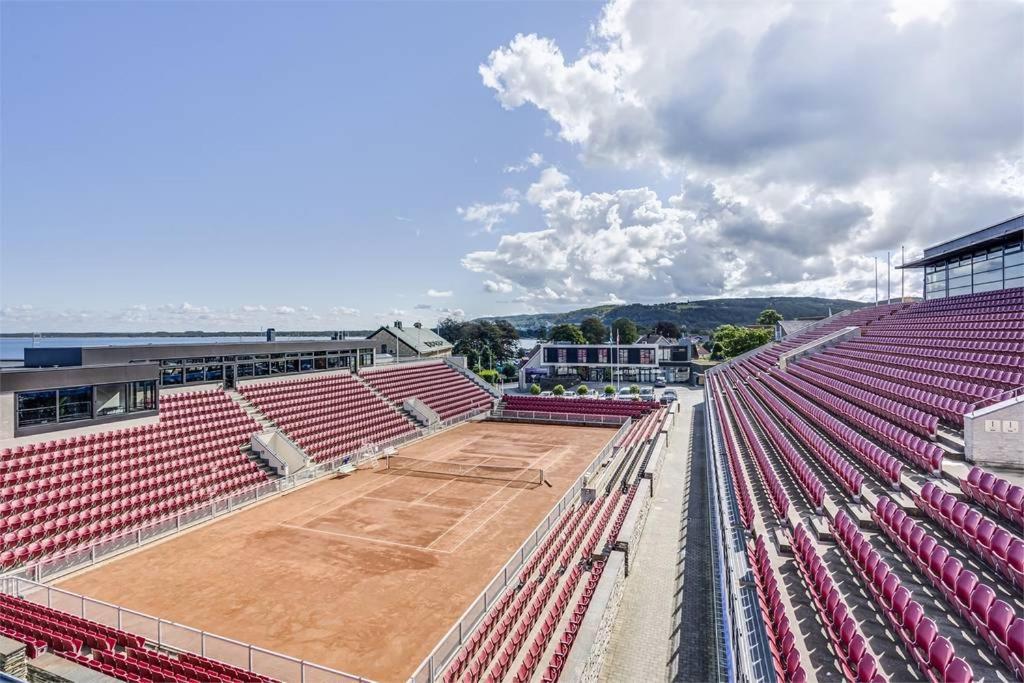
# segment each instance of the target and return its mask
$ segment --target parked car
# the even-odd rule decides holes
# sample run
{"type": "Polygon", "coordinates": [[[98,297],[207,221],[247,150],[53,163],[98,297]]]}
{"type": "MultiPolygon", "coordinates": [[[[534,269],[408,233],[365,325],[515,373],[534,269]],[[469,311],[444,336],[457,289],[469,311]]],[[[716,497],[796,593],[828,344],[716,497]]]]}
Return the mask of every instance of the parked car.
{"type": "Polygon", "coordinates": [[[540,395],[540,396],[545,397],[553,397],[554,395],[552,391],[542,391],[540,395]]]}
{"type": "Polygon", "coordinates": [[[653,386],[657,388],[662,388],[667,386],[665,378],[660,376],[655,379],[653,386]]]}
{"type": "Polygon", "coordinates": [[[662,393],[660,400],[661,404],[667,405],[677,400],[677,396],[675,390],[667,390],[662,393]]]}
{"type": "Polygon", "coordinates": [[[639,396],[641,400],[654,400],[654,392],[653,388],[649,387],[641,387],[639,396]]]}

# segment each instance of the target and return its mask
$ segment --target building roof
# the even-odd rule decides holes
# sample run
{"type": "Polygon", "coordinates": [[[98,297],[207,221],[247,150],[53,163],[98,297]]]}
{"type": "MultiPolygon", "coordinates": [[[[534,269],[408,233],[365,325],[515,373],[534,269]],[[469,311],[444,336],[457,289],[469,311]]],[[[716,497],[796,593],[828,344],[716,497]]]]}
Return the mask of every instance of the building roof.
{"type": "Polygon", "coordinates": [[[1024,237],[1024,213],[998,223],[927,248],[924,251],[922,257],[897,267],[898,268],[918,268],[942,261],[962,252],[971,251],[1011,239],[1016,234],[1017,239],[1024,237]]]}
{"type": "Polygon", "coordinates": [[[371,340],[382,332],[391,336],[396,336],[403,344],[421,354],[436,354],[440,352],[449,351],[453,348],[452,344],[426,327],[383,326],[368,336],[371,340]]]}
{"type": "Polygon", "coordinates": [[[635,343],[640,344],[655,344],[659,346],[674,346],[678,345],[677,340],[653,333],[650,333],[637,339],[635,343]]]}

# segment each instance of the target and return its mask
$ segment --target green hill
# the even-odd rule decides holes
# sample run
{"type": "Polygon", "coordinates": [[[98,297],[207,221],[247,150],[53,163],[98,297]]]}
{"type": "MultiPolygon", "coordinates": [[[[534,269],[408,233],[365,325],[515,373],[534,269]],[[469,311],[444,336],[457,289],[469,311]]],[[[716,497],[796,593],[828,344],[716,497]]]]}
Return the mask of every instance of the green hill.
{"type": "MultiPolygon", "coordinates": [[[[772,307],[786,319],[823,317],[846,309],[863,307],[869,304],[850,300],[809,297],[773,297],[769,298],[744,298],[714,299],[656,304],[603,305],[561,313],[515,315],[502,317],[522,332],[536,331],[541,327],[564,323],[580,323],[585,317],[596,316],[607,324],[620,317],[625,317],[642,326],[649,327],[662,320],[674,322],[693,334],[705,334],[722,324],[752,325],[761,311],[772,307]]],[[[481,319],[494,320],[499,318],[489,317],[481,319]]]]}

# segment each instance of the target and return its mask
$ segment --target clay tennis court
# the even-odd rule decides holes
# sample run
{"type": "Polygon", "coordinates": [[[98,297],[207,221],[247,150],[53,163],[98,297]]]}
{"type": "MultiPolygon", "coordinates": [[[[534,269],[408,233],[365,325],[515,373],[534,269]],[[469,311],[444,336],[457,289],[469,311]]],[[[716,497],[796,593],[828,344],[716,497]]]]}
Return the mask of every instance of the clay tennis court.
{"type": "Polygon", "coordinates": [[[306,660],[381,681],[404,681],[615,433],[612,429],[473,421],[400,449],[399,456],[455,463],[541,468],[551,486],[415,473],[379,468],[324,480],[59,582],[62,588],[306,660]]]}

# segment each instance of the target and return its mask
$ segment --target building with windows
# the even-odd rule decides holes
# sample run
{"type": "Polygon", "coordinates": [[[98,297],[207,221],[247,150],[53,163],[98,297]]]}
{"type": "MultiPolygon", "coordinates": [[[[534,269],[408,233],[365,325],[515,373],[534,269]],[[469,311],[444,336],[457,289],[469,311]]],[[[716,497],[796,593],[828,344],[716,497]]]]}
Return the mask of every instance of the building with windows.
{"type": "Polygon", "coordinates": [[[987,292],[1024,286],[1024,252],[1021,247],[1024,242],[1024,213],[994,225],[925,249],[922,257],[905,264],[901,268],[924,269],[924,296],[926,300],[966,294],[987,292]]]}
{"type": "Polygon", "coordinates": [[[379,354],[387,354],[399,359],[415,357],[426,358],[437,358],[451,356],[453,349],[452,344],[429,329],[424,327],[420,323],[416,323],[410,328],[405,327],[401,321],[395,321],[394,326],[383,326],[368,336],[367,341],[372,342],[373,349],[379,354]]]}
{"type": "Polygon", "coordinates": [[[552,343],[538,344],[520,370],[520,387],[525,388],[538,377],[557,377],[576,378],[585,382],[611,382],[616,381],[650,383],[661,377],[669,382],[688,381],[692,346],[686,339],[683,343],[659,337],[665,343],[636,343],[627,345],[552,343]]]}
{"type": "Polygon", "coordinates": [[[0,439],[22,436],[123,420],[157,416],[159,407],[159,391],[178,387],[195,388],[218,386],[232,388],[240,380],[347,369],[352,371],[375,363],[374,347],[368,340],[298,340],[294,341],[271,341],[44,348],[25,348],[23,366],[0,369],[0,439]]]}

